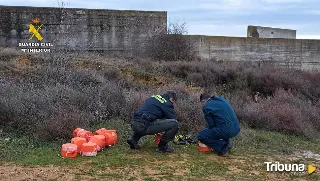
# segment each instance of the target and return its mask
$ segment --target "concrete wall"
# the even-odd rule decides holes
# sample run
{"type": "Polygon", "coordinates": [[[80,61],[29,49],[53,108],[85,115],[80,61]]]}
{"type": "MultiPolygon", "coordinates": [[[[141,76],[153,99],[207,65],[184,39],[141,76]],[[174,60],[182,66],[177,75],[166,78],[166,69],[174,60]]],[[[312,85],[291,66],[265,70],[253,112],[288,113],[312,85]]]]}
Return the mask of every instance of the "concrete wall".
{"type": "Polygon", "coordinates": [[[220,61],[250,61],[264,64],[269,63],[290,68],[295,68],[307,70],[320,71],[320,40],[276,39],[271,39],[239,37],[229,37],[189,35],[190,41],[194,42],[197,51],[202,58],[213,59],[220,61]]]}
{"type": "MultiPolygon", "coordinates": [[[[53,49],[82,50],[96,50],[128,53],[143,50],[145,39],[155,31],[166,30],[167,22],[167,12],[133,11],[74,9],[23,7],[18,7],[0,6],[0,46],[13,47],[18,47],[18,43],[27,42],[39,42],[36,39],[28,40],[31,34],[28,31],[28,26],[32,21],[32,19],[39,18],[44,25],[40,32],[44,39],[40,42],[49,42],[54,44],[53,49]]],[[[271,63],[291,68],[299,68],[307,70],[320,70],[320,40],[304,40],[272,38],[261,38],[261,36],[268,36],[262,32],[270,32],[271,29],[264,30],[258,28],[259,38],[233,37],[202,36],[198,35],[189,35],[190,41],[194,43],[200,56],[207,59],[212,59],[224,61],[251,61],[260,64],[271,63]]],[[[287,32],[288,37],[295,38],[295,31],[287,32]]]]}
{"type": "Polygon", "coordinates": [[[53,42],[54,48],[74,50],[93,50],[114,51],[116,50],[129,52],[142,46],[145,38],[155,31],[166,29],[167,23],[167,12],[136,11],[102,10],[67,8],[50,8],[26,7],[0,6],[0,46],[17,47],[19,42],[37,42],[37,39],[28,40],[31,34],[28,31],[28,26],[32,21],[32,19],[39,18],[45,26],[39,31],[44,39],[40,42],[53,42]]]}
{"type": "Polygon", "coordinates": [[[247,33],[247,37],[262,38],[281,38],[292,39],[296,39],[296,30],[284,29],[267,27],[255,26],[248,26],[247,33]]]}

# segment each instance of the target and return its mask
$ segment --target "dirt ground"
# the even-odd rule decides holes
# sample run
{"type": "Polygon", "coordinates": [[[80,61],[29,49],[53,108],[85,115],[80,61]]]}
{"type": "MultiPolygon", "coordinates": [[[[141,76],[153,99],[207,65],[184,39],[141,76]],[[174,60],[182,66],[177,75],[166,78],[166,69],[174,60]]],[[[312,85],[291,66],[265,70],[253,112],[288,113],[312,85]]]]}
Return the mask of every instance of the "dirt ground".
{"type": "MultiPolygon", "coordinates": [[[[154,180],[165,180],[164,177],[169,172],[163,172],[155,167],[150,167],[150,165],[157,165],[173,167],[175,168],[173,175],[178,176],[183,179],[185,178],[197,180],[189,175],[188,177],[189,169],[180,167],[179,166],[184,165],[187,160],[186,159],[181,161],[153,161],[144,165],[135,168],[131,167],[121,167],[110,169],[112,168],[107,167],[102,170],[98,170],[90,174],[90,168],[83,166],[85,165],[75,167],[57,166],[27,166],[27,167],[10,163],[0,165],[0,180],[9,181],[34,180],[56,180],[60,181],[85,180],[144,180],[146,175],[154,180]]],[[[252,175],[252,181],[255,178],[260,178],[257,180],[292,180],[299,181],[308,180],[308,177],[298,178],[292,178],[287,174],[271,173],[267,173],[262,169],[255,169],[261,167],[260,161],[254,160],[248,157],[231,157],[222,162],[229,166],[228,177],[226,178],[220,176],[210,175],[210,177],[206,177],[206,180],[228,180],[230,175],[252,175]],[[245,165],[249,165],[251,168],[246,168],[245,165]]],[[[309,151],[305,151],[303,152],[295,153],[291,155],[274,156],[274,157],[267,156],[261,159],[264,160],[273,160],[275,159],[281,162],[293,162],[300,159],[313,158],[313,165],[316,166],[318,172],[320,165],[318,161],[319,155],[309,151]]],[[[217,159],[217,157],[213,156],[208,159],[217,159]]],[[[136,155],[136,157],[141,157],[144,155],[136,155]]],[[[182,155],[183,158],[186,155],[182,155]]]]}
{"type": "MultiPolygon", "coordinates": [[[[27,167],[19,166],[11,164],[0,165],[0,175],[1,179],[0,180],[7,181],[38,180],[53,180],[62,181],[85,180],[100,180],[103,179],[98,177],[87,175],[81,174],[81,169],[57,167],[56,166],[36,167],[27,167]]],[[[108,180],[127,180],[130,178],[135,178],[132,180],[145,180],[141,175],[141,170],[130,170],[130,173],[126,170],[130,168],[121,168],[123,169],[118,169],[111,171],[115,173],[126,173],[126,177],[128,179],[117,178],[108,177],[107,181],[108,180]]],[[[156,178],[161,176],[160,171],[149,168],[141,168],[146,174],[150,175],[152,179],[157,180],[161,180],[156,178]],[[155,177],[151,176],[154,175],[155,177]]],[[[211,177],[206,180],[217,180],[217,179],[222,181],[227,179],[221,177],[211,177]]],[[[186,171],[180,170],[177,174],[183,176],[186,171]]],[[[108,169],[103,172],[110,172],[108,169]]]]}
{"type": "Polygon", "coordinates": [[[6,164],[0,166],[0,180],[9,181],[33,180],[63,180],[68,181],[75,180],[75,173],[78,171],[75,169],[71,169],[58,167],[54,166],[42,167],[27,167],[19,166],[12,164],[6,164]]]}

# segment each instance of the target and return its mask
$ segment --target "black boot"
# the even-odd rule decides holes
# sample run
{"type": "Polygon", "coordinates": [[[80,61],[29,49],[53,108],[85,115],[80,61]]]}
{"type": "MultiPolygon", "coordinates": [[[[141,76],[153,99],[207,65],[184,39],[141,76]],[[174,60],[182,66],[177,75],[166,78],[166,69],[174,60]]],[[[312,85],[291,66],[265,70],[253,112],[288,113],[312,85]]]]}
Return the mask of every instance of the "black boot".
{"type": "Polygon", "coordinates": [[[230,151],[233,147],[232,141],[230,141],[227,147],[228,151],[230,151]]]}
{"type": "Polygon", "coordinates": [[[223,156],[224,157],[228,156],[229,151],[233,148],[233,145],[231,141],[225,146],[224,147],[218,154],[219,156],[223,156]]]}
{"type": "Polygon", "coordinates": [[[161,152],[165,153],[166,152],[173,152],[176,150],[174,148],[168,145],[168,143],[162,140],[161,139],[158,145],[158,151],[161,152]]]}
{"type": "Polygon", "coordinates": [[[127,139],[127,143],[129,144],[131,149],[140,149],[140,145],[139,147],[138,142],[141,137],[142,136],[140,136],[136,134],[134,134],[134,135],[130,137],[127,139]]]}

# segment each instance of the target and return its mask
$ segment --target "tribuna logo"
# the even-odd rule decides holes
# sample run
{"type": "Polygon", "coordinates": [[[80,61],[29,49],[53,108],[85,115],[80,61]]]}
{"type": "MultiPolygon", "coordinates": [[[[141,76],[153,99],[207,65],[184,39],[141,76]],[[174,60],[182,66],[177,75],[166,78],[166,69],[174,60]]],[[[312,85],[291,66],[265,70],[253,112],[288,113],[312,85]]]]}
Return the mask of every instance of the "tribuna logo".
{"type": "Polygon", "coordinates": [[[264,162],[267,166],[267,171],[275,172],[279,171],[280,172],[286,171],[287,172],[305,172],[306,170],[305,165],[303,164],[282,164],[278,162],[264,162]]]}

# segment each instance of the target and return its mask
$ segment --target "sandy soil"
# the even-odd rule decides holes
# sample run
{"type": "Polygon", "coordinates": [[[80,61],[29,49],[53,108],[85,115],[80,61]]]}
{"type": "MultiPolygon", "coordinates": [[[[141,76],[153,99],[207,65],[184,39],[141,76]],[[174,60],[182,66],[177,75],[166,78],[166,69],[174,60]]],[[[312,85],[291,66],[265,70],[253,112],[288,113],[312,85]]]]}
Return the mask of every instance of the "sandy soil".
{"type": "Polygon", "coordinates": [[[19,166],[12,164],[6,164],[0,166],[0,180],[9,181],[33,180],[48,180],[53,179],[69,181],[74,180],[76,179],[75,175],[76,171],[75,169],[71,169],[58,167],[54,166],[42,167],[27,167],[19,166]]]}
{"type": "MultiPolygon", "coordinates": [[[[163,180],[162,176],[166,176],[168,171],[157,169],[159,167],[150,167],[150,165],[159,166],[167,166],[175,168],[173,175],[185,177],[189,173],[190,169],[181,167],[179,166],[184,165],[187,159],[180,161],[157,161],[151,162],[144,166],[138,168],[122,167],[112,169],[107,167],[103,170],[96,171],[94,175],[86,174],[89,168],[81,167],[73,168],[53,166],[40,167],[42,166],[27,167],[8,163],[0,165],[0,180],[7,181],[36,180],[56,180],[60,181],[83,180],[122,180],[118,178],[113,178],[113,174],[126,178],[126,180],[130,178],[136,180],[144,180],[143,173],[155,180],[163,180]],[[98,175],[104,175],[105,179],[103,179],[98,175]]],[[[262,179],[263,180],[287,180],[291,178],[288,174],[270,173],[263,172],[261,169],[255,169],[261,167],[261,163],[256,160],[251,162],[251,159],[243,157],[230,157],[222,161],[231,166],[228,167],[228,175],[244,175],[248,174],[262,179]],[[251,168],[246,167],[246,165],[250,166],[251,168]]],[[[318,155],[309,151],[307,152],[284,156],[285,155],[272,157],[266,156],[263,160],[271,160],[276,159],[281,162],[295,161],[302,158],[311,158],[315,159],[312,164],[319,169],[320,165],[318,161],[318,155]]],[[[212,175],[212,177],[207,177],[206,180],[227,180],[225,178],[212,175]]],[[[306,180],[301,178],[297,178],[296,181],[301,181],[306,180]]],[[[213,156],[208,159],[221,159],[213,156]]]]}

